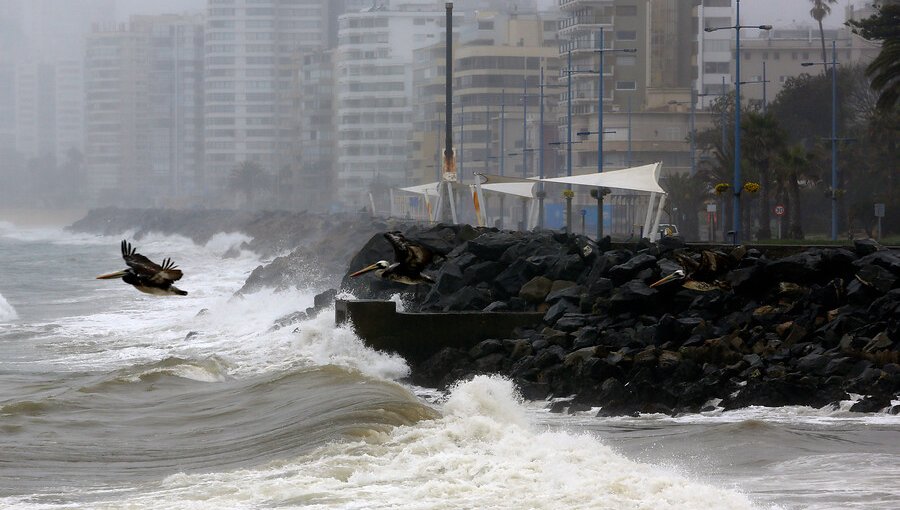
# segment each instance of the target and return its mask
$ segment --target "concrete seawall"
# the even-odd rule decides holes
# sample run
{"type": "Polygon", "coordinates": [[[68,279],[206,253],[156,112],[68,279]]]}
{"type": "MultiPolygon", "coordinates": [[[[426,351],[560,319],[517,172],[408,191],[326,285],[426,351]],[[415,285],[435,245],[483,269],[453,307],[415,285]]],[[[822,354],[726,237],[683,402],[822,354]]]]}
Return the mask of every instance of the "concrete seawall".
{"type": "Polygon", "coordinates": [[[446,347],[468,349],[487,339],[514,338],[513,330],[519,327],[534,327],[539,324],[544,314],[536,312],[458,312],[436,313],[397,313],[395,301],[357,300],[352,301],[338,300],[335,304],[335,320],[338,325],[350,322],[357,335],[369,346],[378,350],[397,353],[411,362],[421,362],[446,347]]]}

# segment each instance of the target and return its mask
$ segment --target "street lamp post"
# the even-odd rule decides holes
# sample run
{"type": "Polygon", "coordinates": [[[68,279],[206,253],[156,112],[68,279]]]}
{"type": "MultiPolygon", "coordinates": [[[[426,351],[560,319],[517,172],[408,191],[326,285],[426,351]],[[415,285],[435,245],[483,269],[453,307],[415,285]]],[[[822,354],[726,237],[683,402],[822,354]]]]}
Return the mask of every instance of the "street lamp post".
{"type": "Polygon", "coordinates": [[[727,27],[708,27],[703,30],[707,32],[713,32],[718,30],[729,29],[735,30],[736,36],[735,81],[735,131],[734,170],[733,191],[734,195],[733,202],[733,227],[734,235],[733,242],[736,244],[741,242],[741,223],[740,204],[742,184],[741,179],[741,155],[740,132],[741,128],[740,85],[740,30],[746,28],[764,30],[772,30],[772,25],[742,26],[740,22],[740,0],[736,0],[736,25],[727,27]]]}
{"type": "Polygon", "coordinates": [[[544,226],[544,200],[545,194],[543,180],[544,176],[544,89],[545,85],[544,80],[544,68],[541,66],[540,97],[540,105],[539,152],[539,177],[541,180],[539,185],[538,196],[539,211],[538,214],[538,226],[539,230],[543,230],[544,226]]]}
{"type": "MultiPolygon", "coordinates": [[[[837,142],[841,139],[837,139],[837,64],[836,41],[833,41],[832,48],[832,125],[831,129],[832,133],[831,138],[832,152],[831,185],[831,240],[837,240],[838,221],[837,204],[838,171],[837,164],[837,142]]],[[[823,64],[827,66],[827,62],[804,62],[800,64],[804,67],[823,64]]]]}
{"type": "MultiPolygon", "coordinates": [[[[602,174],[603,166],[603,144],[604,132],[603,125],[604,113],[603,109],[604,89],[604,53],[611,52],[636,53],[638,51],[634,48],[615,49],[613,48],[605,48],[604,39],[604,30],[601,26],[598,36],[599,48],[593,51],[599,54],[598,83],[598,149],[597,172],[602,174]]],[[[604,194],[609,190],[601,188],[595,189],[597,204],[597,241],[599,242],[603,235],[603,200],[604,194]]]]}

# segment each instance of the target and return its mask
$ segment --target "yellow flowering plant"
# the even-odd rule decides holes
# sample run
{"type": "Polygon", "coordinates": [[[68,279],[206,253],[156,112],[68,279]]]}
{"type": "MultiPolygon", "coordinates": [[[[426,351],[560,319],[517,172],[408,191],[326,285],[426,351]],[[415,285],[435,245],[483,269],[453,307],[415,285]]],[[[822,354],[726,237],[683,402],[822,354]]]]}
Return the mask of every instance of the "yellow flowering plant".
{"type": "Polygon", "coordinates": [[[716,184],[714,188],[715,192],[718,194],[722,194],[726,192],[730,189],[731,186],[727,183],[723,182],[719,182],[721,183],[716,184]]]}
{"type": "Polygon", "coordinates": [[[753,182],[746,182],[743,187],[744,190],[750,193],[755,193],[759,191],[760,189],[760,184],[753,182]]]}
{"type": "Polygon", "coordinates": [[[575,195],[574,191],[570,189],[567,189],[563,191],[563,197],[567,199],[572,199],[575,195]]]}

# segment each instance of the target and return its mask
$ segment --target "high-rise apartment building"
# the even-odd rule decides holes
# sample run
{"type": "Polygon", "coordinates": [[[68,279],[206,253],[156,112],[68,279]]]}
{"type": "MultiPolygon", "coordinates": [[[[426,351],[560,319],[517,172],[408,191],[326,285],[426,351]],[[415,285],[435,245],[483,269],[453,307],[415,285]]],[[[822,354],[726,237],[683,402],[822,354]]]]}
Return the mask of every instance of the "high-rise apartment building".
{"type": "Polygon", "coordinates": [[[412,129],[412,60],[415,49],[435,44],[444,38],[445,11],[430,0],[418,0],[341,15],[339,19],[338,44],[335,55],[337,146],[336,199],[347,207],[357,209],[369,204],[368,193],[374,190],[381,200],[386,199],[385,188],[406,185],[408,143],[412,129]]]}
{"type": "Polygon", "coordinates": [[[202,115],[203,22],[199,16],[136,16],[127,24],[108,30],[100,28],[88,37],[85,65],[87,113],[86,171],[90,196],[99,203],[164,206],[185,205],[199,197],[203,186],[202,115]]]}
{"type": "Polygon", "coordinates": [[[146,35],[130,31],[124,25],[110,30],[102,29],[88,36],[85,63],[86,121],[85,164],[88,196],[95,203],[107,205],[142,202],[139,191],[148,172],[149,146],[146,139],[138,130],[141,126],[136,121],[147,109],[148,92],[146,75],[149,67],[149,59],[146,35]]]}
{"type": "Polygon", "coordinates": [[[722,94],[728,92],[733,86],[732,68],[733,56],[732,48],[735,35],[733,30],[722,30],[706,33],[704,29],[710,27],[725,27],[734,25],[734,17],[733,0],[703,0],[696,9],[697,29],[697,47],[696,84],[695,89],[697,94],[722,94]]]}
{"type": "Polygon", "coordinates": [[[23,160],[41,160],[43,166],[50,167],[64,163],[72,151],[82,152],[84,143],[84,77],[83,72],[84,38],[94,23],[113,21],[114,0],[4,0],[0,5],[0,112],[0,152],[16,155],[23,160]]]}
{"type": "MultiPolygon", "coordinates": [[[[718,54],[708,52],[719,47],[709,44],[705,54],[701,36],[703,24],[698,18],[698,13],[721,14],[721,18],[708,18],[707,23],[713,25],[728,24],[730,8],[720,6],[732,0],[701,0],[666,0],[561,0],[559,5],[563,13],[560,22],[560,54],[562,61],[562,104],[558,114],[560,140],[566,140],[569,132],[568,81],[571,72],[571,131],[595,133],[582,140],[573,135],[572,158],[572,173],[595,171],[598,158],[597,149],[599,79],[596,73],[600,63],[597,51],[603,38],[603,108],[606,113],[604,125],[604,167],[619,168],[626,165],[662,161],[667,171],[685,171],[691,167],[689,136],[691,89],[704,81],[721,81],[722,74],[708,74],[719,68],[705,68],[697,55],[719,58],[718,54]],[[634,48],[636,53],[617,51],[634,48]],[[658,123],[654,127],[643,123],[658,123]]],[[[707,118],[697,115],[694,122],[701,127],[707,118]]],[[[726,44],[723,62],[728,62],[731,53],[726,44]]]]}
{"type": "Polygon", "coordinates": [[[135,17],[133,29],[149,33],[149,47],[150,71],[147,77],[148,104],[149,110],[144,121],[148,131],[146,142],[149,146],[148,192],[157,197],[165,197],[166,205],[186,205],[202,198],[204,188],[203,155],[204,114],[203,105],[203,77],[204,23],[200,15],[178,16],[135,17]]]}
{"type": "Polygon", "coordinates": [[[300,208],[317,211],[325,211],[333,206],[333,186],[335,163],[335,84],[333,50],[303,54],[297,79],[296,115],[298,141],[295,161],[297,174],[295,180],[296,185],[295,199],[300,208]]]}
{"type": "Polygon", "coordinates": [[[221,192],[232,171],[244,161],[257,162],[268,174],[274,175],[291,165],[295,150],[297,132],[291,119],[294,97],[292,87],[296,82],[299,56],[324,47],[328,36],[327,14],[330,4],[325,0],[207,0],[205,67],[205,168],[208,185],[221,192]]]}

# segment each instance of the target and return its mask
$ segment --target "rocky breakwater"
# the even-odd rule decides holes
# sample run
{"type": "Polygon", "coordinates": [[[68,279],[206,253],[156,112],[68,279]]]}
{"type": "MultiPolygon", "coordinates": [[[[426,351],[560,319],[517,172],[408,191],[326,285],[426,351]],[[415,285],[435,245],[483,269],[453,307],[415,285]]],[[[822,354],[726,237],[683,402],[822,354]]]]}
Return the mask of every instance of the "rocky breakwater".
{"type": "MultiPolygon", "coordinates": [[[[740,247],[697,250],[671,237],[658,244],[611,245],[607,239],[597,245],[583,237],[551,232],[524,233],[441,225],[430,230],[407,232],[407,237],[429,244],[444,255],[429,270],[437,282],[425,292],[413,293],[406,288],[371,279],[343,279],[358,297],[376,298],[407,290],[407,310],[438,311],[491,310],[535,310],[545,312],[541,327],[517,331],[514,338],[489,339],[468,350],[447,349],[411,367],[413,383],[440,388],[477,373],[499,373],[514,380],[528,399],[562,398],[553,406],[570,411],[601,407],[600,414],[615,415],[651,412],[674,414],[708,409],[790,405],[837,406],[843,400],[857,400],[851,411],[897,413],[900,407],[891,405],[900,389],[900,253],[864,240],[851,247],[797,249],[795,253],[771,259],[763,249],[740,247]],[[656,281],[681,269],[687,277],[652,287],[656,281]]],[[[350,270],[380,259],[391,260],[390,247],[376,234],[353,260],[350,270]]]]}

